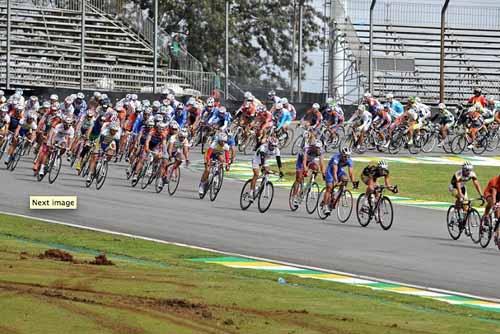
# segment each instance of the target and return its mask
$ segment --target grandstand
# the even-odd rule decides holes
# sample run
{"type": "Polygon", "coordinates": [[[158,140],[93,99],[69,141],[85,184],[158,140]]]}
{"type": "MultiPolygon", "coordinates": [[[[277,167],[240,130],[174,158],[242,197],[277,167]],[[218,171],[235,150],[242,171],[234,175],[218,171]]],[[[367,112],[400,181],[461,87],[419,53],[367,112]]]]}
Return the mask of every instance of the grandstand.
{"type": "MultiPolygon", "coordinates": [[[[138,14],[141,20],[133,23],[127,20],[134,8],[127,7],[121,1],[77,0],[10,0],[11,11],[9,80],[11,87],[46,87],[96,89],[115,91],[152,92],[153,78],[152,22],[138,14]],[[83,33],[84,39],[83,76],[81,76],[82,16],[82,3],[85,3],[83,33]]],[[[203,72],[202,65],[187,53],[177,63],[177,68],[173,70],[167,45],[160,48],[160,65],[158,69],[158,86],[172,88],[177,94],[191,94],[196,93],[207,95],[213,90],[214,73],[203,72]]],[[[7,0],[0,0],[0,86],[6,86],[7,62],[7,0]]],[[[163,41],[167,38],[167,34],[161,30],[160,35],[163,41]]]]}
{"type": "MultiPolygon", "coordinates": [[[[379,2],[375,6],[373,37],[374,70],[374,95],[379,97],[391,92],[398,98],[403,99],[411,95],[418,95],[428,103],[437,103],[439,99],[440,22],[441,5],[401,2],[379,2]],[[387,66],[399,62],[405,66],[387,66]]],[[[498,86],[500,82],[500,65],[499,58],[500,42],[499,9],[473,7],[469,8],[449,6],[445,36],[445,94],[447,103],[458,103],[470,96],[474,87],[482,87],[485,93],[498,96],[498,86]]],[[[356,64],[362,90],[368,90],[367,74],[369,39],[369,0],[346,0],[345,16],[338,16],[339,11],[332,13],[337,35],[344,35],[343,41],[352,62],[356,64]]],[[[337,6],[344,6],[338,1],[334,1],[337,6]]]]}

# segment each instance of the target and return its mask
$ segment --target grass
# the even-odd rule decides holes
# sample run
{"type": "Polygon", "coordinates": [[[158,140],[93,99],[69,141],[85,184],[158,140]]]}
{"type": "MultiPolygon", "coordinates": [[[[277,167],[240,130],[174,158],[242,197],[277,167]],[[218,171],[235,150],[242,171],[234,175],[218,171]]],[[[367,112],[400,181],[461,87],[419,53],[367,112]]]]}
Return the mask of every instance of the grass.
{"type": "MultiPolygon", "coordinates": [[[[461,167],[457,165],[417,164],[389,162],[389,164],[392,184],[397,184],[400,191],[398,196],[424,200],[447,202],[451,202],[452,198],[448,190],[448,186],[454,173],[461,167]]],[[[478,176],[483,190],[486,186],[488,181],[494,176],[500,174],[500,167],[476,166],[475,171],[478,176]]],[[[288,162],[284,164],[284,171],[287,178],[295,179],[295,162],[288,162]]],[[[355,173],[355,177],[359,180],[362,169],[368,164],[355,161],[354,165],[355,173]]],[[[470,199],[479,197],[471,182],[470,181],[467,186],[470,199]]]]}
{"type": "Polygon", "coordinates": [[[500,314],[451,305],[427,299],[375,291],[369,289],[260,271],[236,269],[190,261],[191,258],[218,256],[209,252],[89,231],[4,215],[0,217],[0,333],[235,333],[500,333],[500,314]],[[58,248],[68,251],[78,259],[77,263],[40,259],[37,255],[50,248],[58,248]],[[104,252],[116,264],[112,266],[96,266],[84,263],[100,252],[104,252]],[[278,276],[283,276],[290,284],[284,286],[277,283],[278,276]]]}

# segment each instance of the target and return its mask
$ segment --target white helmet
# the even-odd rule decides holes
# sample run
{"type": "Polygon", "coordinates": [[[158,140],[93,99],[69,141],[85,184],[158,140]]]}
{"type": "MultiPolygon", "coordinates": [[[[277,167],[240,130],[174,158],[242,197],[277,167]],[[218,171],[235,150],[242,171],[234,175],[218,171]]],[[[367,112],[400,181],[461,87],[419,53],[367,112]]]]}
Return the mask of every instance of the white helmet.
{"type": "Polygon", "coordinates": [[[320,141],[319,139],[315,141],[314,146],[318,148],[322,148],[323,144],[321,140],[320,141]]]}
{"type": "Polygon", "coordinates": [[[378,163],[378,167],[379,167],[385,170],[388,170],[389,167],[387,161],[385,160],[380,160],[378,163]]]}
{"type": "Polygon", "coordinates": [[[352,154],[352,150],[348,147],[343,147],[340,152],[342,155],[346,156],[350,156],[352,154]]]}
{"type": "Polygon", "coordinates": [[[462,169],[466,171],[472,171],[474,167],[473,166],[469,161],[465,161],[462,165],[462,169]]]}
{"type": "Polygon", "coordinates": [[[253,99],[253,96],[251,92],[248,91],[244,93],[244,97],[246,101],[247,100],[253,99]]]}
{"type": "Polygon", "coordinates": [[[312,106],[313,109],[318,110],[320,109],[320,105],[318,103],[314,103],[312,106]]]}
{"type": "Polygon", "coordinates": [[[281,103],[276,103],[275,107],[276,107],[277,110],[279,110],[283,109],[283,104],[281,103]]]}
{"type": "Polygon", "coordinates": [[[326,99],[326,104],[330,105],[333,104],[334,104],[335,100],[331,97],[330,97],[326,99]]]}
{"type": "Polygon", "coordinates": [[[136,94],[131,94],[131,99],[134,101],[138,100],[138,95],[136,94]]]}
{"type": "Polygon", "coordinates": [[[113,122],[110,127],[110,130],[117,131],[120,129],[120,124],[117,122],[113,122]]]}
{"type": "Polygon", "coordinates": [[[289,102],[287,98],[285,97],[281,99],[281,103],[284,105],[288,104],[289,102]]]}
{"type": "Polygon", "coordinates": [[[227,142],[228,138],[227,134],[225,133],[220,133],[218,136],[218,141],[227,142]]]}
{"type": "Polygon", "coordinates": [[[153,127],[155,124],[154,120],[150,118],[150,119],[147,120],[146,125],[149,127],[153,127]]]}
{"type": "Polygon", "coordinates": [[[388,93],[386,96],[387,99],[392,99],[394,97],[392,93],[388,93]]]}
{"type": "Polygon", "coordinates": [[[365,97],[367,99],[372,97],[372,94],[368,92],[367,91],[364,95],[364,99],[365,97]]]}
{"type": "Polygon", "coordinates": [[[443,103],[439,103],[438,107],[441,111],[442,110],[446,109],[446,105],[443,103]]]}
{"type": "Polygon", "coordinates": [[[209,97],[206,102],[207,106],[209,107],[213,107],[215,103],[215,99],[213,97],[209,97]]]}
{"type": "Polygon", "coordinates": [[[179,130],[179,124],[174,120],[169,123],[169,127],[173,130],[179,130]]]}
{"type": "Polygon", "coordinates": [[[5,95],[4,91],[2,90],[0,90],[0,97],[5,95]]]}
{"type": "Polygon", "coordinates": [[[357,110],[359,113],[363,113],[367,110],[366,109],[365,105],[361,104],[360,104],[357,109],[357,110]]]}
{"type": "Polygon", "coordinates": [[[164,88],[161,90],[161,94],[163,95],[167,95],[169,93],[169,89],[168,88],[164,88]]]}
{"type": "Polygon", "coordinates": [[[100,92],[96,91],[93,95],[95,99],[101,99],[102,96],[100,92]]]}
{"type": "Polygon", "coordinates": [[[58,101],[58,95],[54,94],[53,94],[51,95],[50,96],[50,100],[53,100],[58,101]]]}
{"type": "Polygon", "coordinates": [[[183,128],[179,133],[178,135],[179,139],[182,138],[186,138],[188,137],[188,133],[186,129],[183,128]]]}
{"type": "Polygon", "coordinates": [[[167,128],[168,124],[164,122],[160,122],[156,124],[156,127],[161,130],[165,130],[163,129],[167,128]]]}
{"type": "Polygon", "coordinates": [[[222,106],[219,108],[219,113],[224,114],[228,111],[227,110],[226,107],[222,106]]]}
{"type": "Polygon", "coordinates": [[[160,108],[161,105],[159,101],[155,101],[152,103],[152,107],[154,108],[158,108],[156,109],[160,108]]]}
{"type": "Polygon", "coordinates": [[[76,96],[76,98],[83,100],[85,97],[85,95],[81,92],[79,92],[76,96]]]}

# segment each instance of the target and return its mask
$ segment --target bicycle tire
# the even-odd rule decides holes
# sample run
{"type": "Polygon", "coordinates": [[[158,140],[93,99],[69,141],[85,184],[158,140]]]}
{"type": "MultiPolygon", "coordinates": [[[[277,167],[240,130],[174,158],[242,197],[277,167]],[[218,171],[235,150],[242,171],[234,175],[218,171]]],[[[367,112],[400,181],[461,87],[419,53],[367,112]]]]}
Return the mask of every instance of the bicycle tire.
{"type": "Polygon", "coordinates": [[[480,139],[478,145],[480,146],[473,145],[472,150],[474,154],[479,155],[483,154],[486,151],[488,144],[487,138],[484,137],[480,139]]]}
{"type": "Polygon", "coordinates": [[[378,209],[378,221],[383,230],[389,230],[391,227],[393,223],[394,217],[394,212],[392,203],[389,197],[385,196],[383,196],[380,201],[379,200],[377,211],[378,209]],[[383,209],[385,213],[385,209],[388,209],[390,214],[389,218],[386,220],[384,220],[380,217],[382,217],[382,211],[383,209]]]}
{"type": "Polygon", "coordinates": [[[303,139],[304,134],[301,134],[294,140],[292,145],[291,152],[292,155],[296,155],[299,152],[301,143],[303,139]]]}
{"type": "Polygon", "coordinates": [[[497,133],[495,133],[488,138],[488,142],[486,150],[489,152],[492,152],[496,150],[500,144],[500,135],[497,133]]]}
{"type": "Polygon", "coordinates": [[[168,192],[170,196],[174,195],[179,185],[181,176],[180,168],[178,167],[177,167],[172,170],[174,171],[170,171],[168,178],[169,181],[168,186],[168,192]]]}
{"type": "Polygon", "coordinates": [[[210,187],[210,201],[215,201],[219,193],[222,186],[223,178],[223,168],[219,168],[219,169],[217,173],[213,178],[210,187]]]}
{"type": "Polygon", "coordinates": [[[457,215],[456,214],[457,210],[454,205],[451,205],[448,210],[447,213],[447,221],[446,219],[448,233],[453,240],[458,240],[460,237],[462,233],[463,229],[461,228],[460,227],[460,223],[454,220],[454,219],[457,215]]]}
{"type": "Polygon", "coordinates": [[[346,223],[350,218],[352,214],[354,203],[353,195],[352,194],[350,190],[344,189],[343,193],[342,194],[336,204],[337,218],[341,223],[346,223]],[[347,214],[341,217],[340,213],[341,209],[340,208],[342,207],[348,207],[347,211],[347,214]]]}
{"type": "Polygon", "coordinates": [[[299,196],[299,202],[300,200],[300,194],[302,190],[302,184],[299,182],[295,181],[292,186],[289,193],[289,199],[288,201],[289,207],[292,212],[296,211],[299,207],[300,206],[299,204],[295,205],[294,202],[295,197],[299,196]],[[293,196],[294,191],[296,194],[296,196],[293,196]],[[300,189],[294,189],[298,187],[300,189]]]}
{"type": "Polygon", "coordinates": [[[4,138],[1,145],[0,146],[0,160],[3,156],[3,155],[7,149],[9,140],[6,140],[8,139],[4,137],[4,138]]]}
{"type": "Polygon", "coordinates": [[[368,226],[372,219],[372,215],[368,212],[364,212],[364,210],[369,209],[369,208],[364,207],[363,209],[362,206],[363,202],[366,201],[366,194],[362,193],[364,194],[360,194],[357,200],[356,208],[356,212],[358,223],[363,227],[364,227],[368,226]],[[367,218],[364,218],[366,214],[367,218]]]}
{"type": "Polygon", "coordinates": [[[319,196],[320,192],[319,185],[315,182],[313,182],[307,191],[306,198],[306,212],[309,214],[313,214],[315,210],[316,211],[319,200],[319,196]],[[311,196],[315,196],[315,198],[313,197],[311,196]],[[315,195],[310,195],[313,194],[315,195]]]}
{"type": "Polygon", "coordinates": [[[108,171],[108,162],[104,157],[104,161],[102,161],[101,165],[97,174],[96,175],[96,189],[99,190],[101,189],[104,184],[105,183],[108,171]]]}
{"type": "Polygon", "coordinates": [[[150,173],[152,173],[152,165],[148,160],[143,167],[143,169],[141,172],[142,177],[141,178],[141,188],[142,190],[146,189],[149,184],[149,179],[151,174],[148,176],[148,171],[150,171],[150,173]]]}
{"type": "Polygon", "coordinates": [[[267,181],[265,185],[264,184],[264,188],[259,191],[258,202],[258,208],[259,212],[264,213],[269,209],[272,203],[274,195],[274,187],[271,181],[267,181]],[[266,205],[262,204],[261,200],[266,197],[269,198],[269,202],[266,205]],[[270,193],[265,193],[265,192],[269,192],[270,193]]]}
{"type": "Polygon", "coordinates": [[[244,211],[248,209],[251,205],[252,203],[251,201],[247,201],[247,203],[244,203],[244,202],[251,194],[252,189],[251,188],[251,180],[252,179],[248,180],[244,183],[242,190],[240,194],[240,208],[244,211]]]}
{"type": "Polygon", "coordinates": [[[20,159],[22,154],[22,149],[18,144],[17,146],[14,153],[12,158],[9,163],[8,168],[11,172],[15,170],[20,159]]]}
{"type": "MultiPolygon", "coordinates": [[[[325,205],[323,202],[323,200],[320,200],[317,206],[317,210],[318,216],[321,220],[325,220],[330,214],[325,213],[324,210],[325,205]]],[[[324,198],[324,194],[326,190],[325,186],[320,192],[319,197],[323,199],[324,198]]]]}
{"type": "Polygon", "coordinates": [[[52,184],[57,180],[61,167],[62,163],[62,159],[60,155],[61,154],[57,154],[49,171],[49,183],[52,184]],[[54,175],[52,174],[55,173],[54,175]]]}
{"type": "Polygon", "coordinates": [[[493,232],[493,225],[491,220],[491,216],[488,216],[483,223],[482,228],[480,232],[480,239],[479,243],[482,248],[487,248],[492,238],[493,232]]]}
{"type": "Polygon", "coordinates": [[[467,141],[464,135],[457,135],[451,142],[451,152],[454,154],[460,154],[464,151],[467,144],[467,141]]]}
{"type": "Polygon", "coordinates": [[[471,240],[475,243],[479,243],[480,239],[481,216],[477,210],[473,208],[468,212],[466,219],[466,224],[467,224],[470,235],[471,240]]]}

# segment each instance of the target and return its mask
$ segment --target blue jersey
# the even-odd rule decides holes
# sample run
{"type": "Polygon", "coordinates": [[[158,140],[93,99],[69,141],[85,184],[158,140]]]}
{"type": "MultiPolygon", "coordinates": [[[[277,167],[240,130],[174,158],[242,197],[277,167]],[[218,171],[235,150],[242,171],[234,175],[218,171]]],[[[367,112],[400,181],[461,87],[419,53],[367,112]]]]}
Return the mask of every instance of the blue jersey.
{"type": "Polygon", "coordinates": [[[184,109],[180,112],[176,112],[175,117],[175,119],[181,129],[187,123],[188,113],[186,109],[184,109]]]}
{"type": "Polygon", "coordinates": [[[278,129],[282,128],[285,124],[290,124],[292,121],[292,116],[289,110],[283,109],[281,112],[278,123],[277,128],[278,129]]]}
{"type": "Polygon", "coordinates": [[[346,175],[346,172],[344,170],[345,167],[353,168],[353,162],[351,158],[345,159],[347,160],[342,159],[342,154],[338,153],[331,158],[328,164],[326,175],[326,183],[328,184],[332,184],[334,180],[333,170],[333,166],[337,166],[337,173],[336,177],[338,182],[341,177],[346,175]]]}

